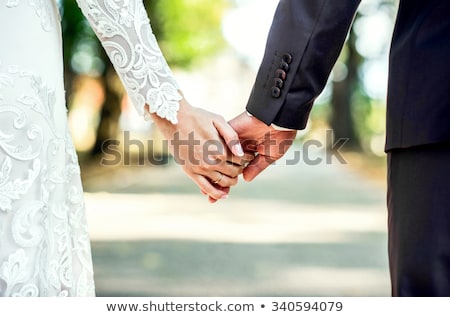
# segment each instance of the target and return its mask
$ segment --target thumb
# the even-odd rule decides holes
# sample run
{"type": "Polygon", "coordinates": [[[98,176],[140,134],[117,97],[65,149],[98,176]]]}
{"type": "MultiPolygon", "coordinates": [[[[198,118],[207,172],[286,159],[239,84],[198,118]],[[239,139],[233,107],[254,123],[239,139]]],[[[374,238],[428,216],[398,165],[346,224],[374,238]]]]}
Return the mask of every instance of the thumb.
{"type": "Polygon", "coordinates": [[[233,154],[239,157],[243,157],[244,156],[244,152],[241,144],[239,140],[239,137],[235,130],[224,120],[219,120],[221,121],[214,121],[214,125],[217,130],[221,136],[224,140],[227,146],[233,154]]]}
{"type": "Polygon", "coordinates": [[[258,155],[251,161],[243,171],[243,177],[245,181],[249,182],[251,181],[269,166],[274,162],[274,160],[270,160],[267,156],[262,155],[258,155]]]}

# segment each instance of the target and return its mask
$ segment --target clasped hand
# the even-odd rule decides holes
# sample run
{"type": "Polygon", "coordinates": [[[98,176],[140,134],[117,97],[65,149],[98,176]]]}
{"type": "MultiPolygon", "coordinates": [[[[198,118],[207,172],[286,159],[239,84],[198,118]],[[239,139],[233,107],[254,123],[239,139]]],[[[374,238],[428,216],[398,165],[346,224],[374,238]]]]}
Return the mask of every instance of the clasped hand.
{"type": "Polygon", "coordinates": [[[193,107],[183,98],[180,102],[180,108],[177,113],[178,119],[178,124],[173,124],[152,113],[152,119],[169,143],[169,149],[175,160],[189,177],[197,184],[203,194],[208,196],[210,202],[215,202],[220,199],[227,199],[230,191],[230,187],[236,185],[238,180],[238,175],[242,173],[246,165],[253,159],[253,155],[244,153],[237,134],[224,118],[199,108],[193,107]]]}
{"type": "Polygon", "coordinates": [[[245,112],[235,118],[228,123],[222,117],[199,108],[192,107],[186,100],[182,98],[178,115],[178,124],[173,124],[155,114],[152,115],[153,120],[166,139],[170,140],[169,148],[175,160],[189,177],[197,184],[203,194],[207,195],[210,202],[228,198],[230,187],[237,184],[239,175],[243,173],[245,181],[251,181],[266,168],[285,154],[295,138],[297,131],[279,131],[253,117],[248,116],[245,112]]]}

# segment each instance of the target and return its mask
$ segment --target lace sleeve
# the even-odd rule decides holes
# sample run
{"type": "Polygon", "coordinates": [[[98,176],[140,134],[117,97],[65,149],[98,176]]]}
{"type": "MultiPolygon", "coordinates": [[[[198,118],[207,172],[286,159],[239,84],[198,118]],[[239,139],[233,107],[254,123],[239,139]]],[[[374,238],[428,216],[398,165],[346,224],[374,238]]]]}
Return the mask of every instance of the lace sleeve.
{"type": "Polygon", "coordinates": [[[178,86],[153,34],[147,14],[142,0],[77,0],[78,4],[106,51],[114,67],[126,89],[132,102],[140,114],[149,118],[145,105],[149,105],[149,111],[176,124],[177,120],[177,112],[179,108],[179,102],[182,98],[178,91],[178,86]]]}

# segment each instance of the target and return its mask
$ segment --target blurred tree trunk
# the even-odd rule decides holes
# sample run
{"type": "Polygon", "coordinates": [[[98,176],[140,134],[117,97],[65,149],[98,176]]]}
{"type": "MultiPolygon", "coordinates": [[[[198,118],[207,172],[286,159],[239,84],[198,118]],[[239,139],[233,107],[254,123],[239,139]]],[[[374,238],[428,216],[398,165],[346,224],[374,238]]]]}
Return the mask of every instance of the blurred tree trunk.
{"type": "Polygon", "coordinates": [[[117,137],[119,130],[119,119],[121,111],[120,103],[121,105],[122,92],[116,86],[117,76],[105,52],[90,28],[85,22],[85,18],[75,1],[71,0],[63,0],[61,3],[63,10],[62,21],[62,25],[64,40],[64,74],[66,95],[68,99],[72,97],[74,79],[78,76],[71,64],[72,58],[79,48],[80,42],[94,40],[98,48],[98,56],[105,65],[103,73],[101,77],[103,83],[105,98],[100,115],[100,120],[97,129],[96,141],[94,146],[90,153],[92,157],[102,153],[102,146],[104,142],[117,137]]]}
{"type": "Polygon", "coordinates": [[[117,87],[117,81],[119,80],[111,63],[105,54],[103,59],[105,63],[105,73],[102,77],[105,97],[101,110],[99,122],[96,135],[96,140],[91,152],[91,156],[101,155],[104,147],[107,146],[109,141],[117,138],[120,130],[119,123],[121,112],[121,102],[123,95],[117,87]]]}
{"type": "Polygon", "coordinates": [[[332,108],[331,115],[330,124],[333,131],[335,140],[342,138],[348,140],[345,146],[346,149],[357,150],[361,149],[360,141],[358,137],[352,115],[352,97],[358,86],[359,80],[358,73],[358,69],[362,62],[362,58],[357,51],[356,46],[356,35],[352,29],[349,34],[345,50],[346,54],[344,62],[347,69],[347,74],[343,80],[333,81],[332,87],[331,110],[332,108]]]}

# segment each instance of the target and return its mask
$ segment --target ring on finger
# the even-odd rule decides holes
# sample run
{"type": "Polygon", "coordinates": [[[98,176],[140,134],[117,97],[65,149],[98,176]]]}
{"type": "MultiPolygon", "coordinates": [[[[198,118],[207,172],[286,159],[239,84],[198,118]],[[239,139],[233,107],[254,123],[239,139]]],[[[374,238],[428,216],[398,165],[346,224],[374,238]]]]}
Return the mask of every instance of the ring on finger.
{"type": "Polygon", "coordinates": [[[215,181],[212,182],[215,184],[217,184],[223,179],[224,175],[223,174],[219,172],[220,175],[219,176],[215,181]]]}

